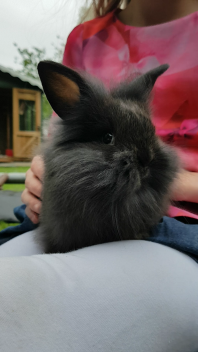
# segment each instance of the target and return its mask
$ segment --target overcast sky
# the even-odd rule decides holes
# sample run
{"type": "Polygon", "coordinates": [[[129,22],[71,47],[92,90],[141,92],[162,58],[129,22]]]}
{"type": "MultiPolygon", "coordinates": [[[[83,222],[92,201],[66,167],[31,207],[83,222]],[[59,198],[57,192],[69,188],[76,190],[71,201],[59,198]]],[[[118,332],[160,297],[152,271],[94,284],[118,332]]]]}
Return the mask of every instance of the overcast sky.
{"type": "Polygon", "coordinates": [[[40,48],[46,47],[48,58],[53,54],[53,48],[52,43],[56,44],[57,40],[56,36],[59,35],[66,41],[67,36],[74,26],[77,24],[80,7],[85,3],[85,0],[4,0],[6,1],[0,0],[0,65],[1,65],[15,69],[20,68],[14,61],[15,56],[17,56],[17,51],[13,43],[17,43],[20,48],[30,48],[33,46],[40,48]]]}

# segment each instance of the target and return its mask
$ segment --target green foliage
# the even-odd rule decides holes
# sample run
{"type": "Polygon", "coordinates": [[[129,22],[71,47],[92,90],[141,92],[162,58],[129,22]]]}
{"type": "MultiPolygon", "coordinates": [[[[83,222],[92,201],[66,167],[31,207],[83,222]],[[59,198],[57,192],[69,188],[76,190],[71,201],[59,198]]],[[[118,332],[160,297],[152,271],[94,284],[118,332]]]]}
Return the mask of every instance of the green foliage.
{"type": "Polygon", "coordinates": [[[27,76],[38,79],[37,64],[38,66],[39,61],[44,60],[46,57],[46,50],[43,48],[41,49],[34,47],[30,50],[25,48],[21,49],[15,42],[14,45],[17,49],[18,53],[20,57],[16,57],[15,60],[16,63],[20,64],[21,68],[20,72],[21,72],[27,76]]]}
{"type": "Polygon", "coordinates": [[[18,46],[18,44],[14,43],[14,45],[17,49],[18,55],[19,56],[15,57],[15,62],[21,66],[20,72],[23,73],[28,76],[36,79],[40,76],[38,76],[37,66],[40,61],[45,60],[52,60],[58,62],[62,62],[63,53],[64,49],[64,44],[63,39],[59,36],[57,36],[57,44],[52,43],[54,50],[53,56],[51,58],[47,57],[45,48],[42,48],[32,47],[32,49],[23,48],[23,49],[18,46]]]}
{"type": "Polygon", "coordinates": [[[61,37],[57,35],[57,37],[56,35],[58,46],[56,43],[56,46],[53,42],[52,45],[54,48],[54,53],[53,58],[52,60],[60,63],[62,62],[63,56],[65,45],[62,38],[61,37]]]}
{"type": "Polygon", "coordinates": [[[45,94],[43,94],[42,97],[42,115],[43,119],[49,119],[52,113],[52,109],[47,99],[45,94]]]}
{"type": "MultiPolygon", "coordinates": [[[[46,50],[47,49],[43,48],[32,47],[32,49],[23,48],[25,49],[23,49],[19,47],[15,42],[14,45],[16,48],[18,53],[18,57],[15,57],[15,62],[21,66],[20,72],[32,78],[39,79],[37,68],[37,66],[40,61],[49,59],[46,55],[46,50]]],[[[52,43],[52,45],[54,49],[54,53],[52,58],[49,58],[52,60],[58,62],[62,62],[63,53],[64,49],[64,43],[61,37],[57,35],[57,44],[52,43]]],[[[50,105],[47,100],[46,96],[43,93],[42,100],[42,111],[43,119],[47,119],[51,116],[52,112],[52,109],[50,105]]]]}

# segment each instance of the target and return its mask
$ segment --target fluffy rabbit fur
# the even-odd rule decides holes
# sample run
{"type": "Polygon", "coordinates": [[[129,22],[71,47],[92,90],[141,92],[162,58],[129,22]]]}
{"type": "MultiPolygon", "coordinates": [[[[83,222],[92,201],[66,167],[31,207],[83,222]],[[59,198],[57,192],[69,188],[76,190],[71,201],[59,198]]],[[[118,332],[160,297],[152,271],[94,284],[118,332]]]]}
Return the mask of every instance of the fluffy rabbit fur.
{"type": "Polygon", "coordinates": [[[148,99],[156,79],[167,70],[168,65],[162,65],[135,79],[131,82],[122,83],[116,88],[108,90],[100,83],[62,65],[48,61],[39,62],[38,69],[45,93],[53,109],[62,119],[58,124],[55,134],[43,151],[45,170],[43,188],[42,207],[38,240],[41,242],[46,253],[67,252],[83,247],[111,241],[146,238],[149,234],[150,229],[161,219],[169,204],[170,189],[177,172],[176,156],[171,148],[163,144],[155,134],[155,129],[151,121],[148,99]]]}

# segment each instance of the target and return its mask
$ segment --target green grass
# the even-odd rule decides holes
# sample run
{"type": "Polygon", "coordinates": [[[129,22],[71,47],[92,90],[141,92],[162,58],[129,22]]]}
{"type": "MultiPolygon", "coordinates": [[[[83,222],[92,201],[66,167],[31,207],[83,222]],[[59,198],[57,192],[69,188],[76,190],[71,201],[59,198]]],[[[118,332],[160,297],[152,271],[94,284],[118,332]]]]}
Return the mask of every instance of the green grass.
{"type": "MultiPolygon", "coordinates": [[[[30,168],[28,167],[0,167],[0,173],[4,173],[19,172],[25,172],[30,168]]],[[[18,191],[22,192],[25,188],[25,185],[23,184],[4,184],[2,187],[3,190],[18,191]]],[[[17,223],[7,223],[3,221],[0,221],[0,231],[6,228],[11,226],[15,226],[19,224],[17,223]]]]}
{"type": "Polygon", "coordinates": [[[7,190],[11,191],[22,192],[25,188],[25,184],[5,184],[2,186],[2,190],[7,190]]]}
{"type": "Polygon", "coordinates": [[[0,231],[10,226],[15,226],[19,224],[17,223],[7,223],[3,221],[0,221],[0,231]]]}
{"type": "MultiPolygon", "coordinates": [[[[0,167],[0,173],[4,173],[21,172],[25,172],[30,168],[28,167],[0,167]]],[[[20,191],[20,192],[24,190],[25,189],[25,185],[23,184],[4,184],[2,188],[4,190],[16,191],[20,191]]]]}
{"type": "Polygon", "coordinates": [[[23,172],[23,173],[27,171],[29,168],[30,167],[1,167],[0,165],[0,174],[1,172],[4,173],[19,172],[23,172]]]}

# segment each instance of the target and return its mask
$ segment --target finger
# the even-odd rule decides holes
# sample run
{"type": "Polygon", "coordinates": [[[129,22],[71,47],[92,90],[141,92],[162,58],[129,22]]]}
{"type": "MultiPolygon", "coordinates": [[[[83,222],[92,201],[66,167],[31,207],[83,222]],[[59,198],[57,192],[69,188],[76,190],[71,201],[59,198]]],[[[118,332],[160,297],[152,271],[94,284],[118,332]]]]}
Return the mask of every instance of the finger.
{"type": "Polygon", "coordinates": [[[25,210],[25,212],[26,214],[33,223],[36,224],[39,222],[39,218],[38,214],[37,214],[32,211],[31,210],[28,206],[27,206],[25,210]]]}
{"type": "Polygon", "coordinates": [[[42,203],[41,201],[28,191],[28,189],[25,189],[22,194],[21,197],[22,202],[27,205],[30,209],[32,211],[38,214],[40,214],[42,203]]]}
{"type": "Polygon", "coordinates": [[[185,189],[185,185],[186,175],[188,172],[187,170],[181,169],[174,181],[171,187],[171,191],[172,195],[171,199],[174,201],[184,201],[185,195],[184,193],[185,189]]]}
{"type": "Polygon", "coordinates": [[[40,180],[35,176],[31,169],[29,169],[26,174],[25,184],[28,191],[34,195],[39,198],[41,198],[42,188],[42,184],[40,180]]]}
{"type": "Polygon", "coordinates": [[[42,182],[44,171],[44,164],[43,160],[41,156],[35,156],[32,161],[31,165],[31,169],[34,175],[40,179],[38,180],[41,180],[42,182]]]}

